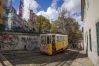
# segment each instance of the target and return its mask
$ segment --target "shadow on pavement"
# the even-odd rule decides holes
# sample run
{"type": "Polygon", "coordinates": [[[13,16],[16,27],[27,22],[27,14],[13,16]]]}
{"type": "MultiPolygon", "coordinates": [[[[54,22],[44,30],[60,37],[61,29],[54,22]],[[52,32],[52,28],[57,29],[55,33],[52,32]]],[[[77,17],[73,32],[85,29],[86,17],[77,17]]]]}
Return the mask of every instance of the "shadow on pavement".
{"type": "MultiPolygon", "coordinates": [[[[3,51],[3,56],[14,66],[24,64],[42,64],[47,63],[44,65],[56,62],[60,62],[59,63],[63,62],[67,63],[65,62],[69,61],[71,62],[67,65],[71,65],[71,64],[73,61],[74,60],[78,58],[83,58],[87,56],[84,54],[80,54],[79,51],[65,50],[67,51],[54,55],[56,56],[50,56],[42,54],[38,51],[37,52],[29,51],[30,52],[26,51],[12,51],[11,53],[11,51],[4,53],[3,51]]],[[[6,60],[1,60],[4,61],[6,60]]]]}

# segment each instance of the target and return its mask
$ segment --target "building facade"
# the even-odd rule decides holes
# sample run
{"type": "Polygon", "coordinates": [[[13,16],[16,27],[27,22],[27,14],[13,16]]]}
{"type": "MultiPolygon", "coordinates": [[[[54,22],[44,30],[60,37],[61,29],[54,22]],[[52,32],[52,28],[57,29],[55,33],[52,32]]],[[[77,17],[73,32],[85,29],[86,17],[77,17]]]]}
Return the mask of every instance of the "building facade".
{"type": "Polygon", "coordinates": [[[7,19],[5,25],[5,31],[11,31],[12,29],[12,27],[13,19],[16,14],[16,10],[12,7],[11,8],[7,8],[7,12],[6,10],[7,14],[7,19]]]}
{"type": "Polygon", "coordinates": [[[10,7],[12,6],[11,2],[12,4],[12,0],[0,0],[0,27],[1,25],[0,30],[4,31],[6,26],[6,22],[8,18],[8,14],[10,11],[10,7]]]}
{"type": "Polygon", "coordinates": [[[7,2],[7,0],[6,1],[4,0],[0,0],[0,29],[1,31],[4,30],[4,25],[5,21],[4,23],[5,19],[5,10],[6,12],[4,5],[5,2],[7,2]]]}
{"type": "Polygon", "coordinates": [[[30,16],[29,17],[30,13],[29,4],[29,0],[20,0],[20,1],[19,14],[20,16],[27,21],[28,21],[30,16]],[[25,5],[26,4],[28,5],[25,5]]]}
{"type": "Polygon", "coordinates": [[[19,12],[19,16],[24,20],[26,20],[24,22],[25,26],[25,28],[24,26],[25,31],[29,32],[33,32],[34,31],[33,24],[34,24],[36,20],[36,15],[32,12],[34,11],[30,9],[30,5],[29,0],[20,0],[19,12]],[[28,3],[27,4],[27,2],[28,2],[28,3]],[[28,5],[25,5],[26,4],[28,5]]]}
{"type": "Polygon", "coordinates": [[[0,0],[0,23],[1,25],[3,21],[1,15],[2,17],[3,7],[3,0],[0,0]]]}
{"type": "Polygon", "coordinates": [[[84,50],[88,55],[88,56],[95,66],[99,66],[99,36],[98,38],[99,34],[99,7],[98,9],[99,4],[99,0],[81,0],[81,6],[82,10],[81,8],[82,14],[81,12],[82,16],[82,19],[84,23],[84,33],[83,31],[84,35],[84,50]]]}

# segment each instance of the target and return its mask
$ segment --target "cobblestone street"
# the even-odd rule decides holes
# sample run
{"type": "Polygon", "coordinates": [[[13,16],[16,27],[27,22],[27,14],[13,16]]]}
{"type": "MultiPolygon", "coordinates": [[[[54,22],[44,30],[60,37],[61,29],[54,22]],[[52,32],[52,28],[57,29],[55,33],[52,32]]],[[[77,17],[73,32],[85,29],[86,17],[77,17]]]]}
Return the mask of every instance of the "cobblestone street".
{"type": "MultiPolygon", "coordinates": [[[[87,55],[82,54],[78,51],[74,50],[67,50],[64,52],[60,53],[53,56],[49,56],[44,54],[42,54],[38,51],[32,52],[34,51],[30,52],[32,51],[12,51],[10,52],[11,51],[3,52],[3,56],[9,61],[10,64],[11,62],[11,66],[93,66],[89,60],[86,56],[87,55]]],[[[5,66],[8,65],[9,66],[7,63],[5,66]]]]}

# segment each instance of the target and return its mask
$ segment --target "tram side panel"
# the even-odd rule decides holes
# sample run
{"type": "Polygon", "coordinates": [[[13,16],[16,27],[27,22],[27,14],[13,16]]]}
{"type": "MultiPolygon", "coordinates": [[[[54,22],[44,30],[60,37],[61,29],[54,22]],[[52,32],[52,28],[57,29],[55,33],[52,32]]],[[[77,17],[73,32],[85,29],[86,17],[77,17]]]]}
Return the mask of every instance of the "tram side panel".
{"type": "Polygon", "coordinates": [[[48,54],[51,55],[52,55],[52,44],[48,44],[48,54]]]}
{"type": "Polygon", "coordinates": [[[68,36],[66,35],[55,35],[55,38],[52,38],[52,35],[41,35],[40,38],[41,42],[39,43],[41,43],[40,47],[40,51],[49,55],[52,55],[54,50],[55,50],[55,53],[59,52],[58,51],[66,49],[68,45],[68,36]],[[54,39],[55,41],[54,46],[53,43],[54,39]]]}
{"type": "Polygon", "coordinates": [[[52,39],[51,35],[47,35],[47,40],[48,52],[49,55],[52,55],[52,39]]]}
{"type": "Polygon", "coordinates": [[[62,36],[57,36],[56,39],[56,51],[61,50],[62,49],[64,45],[63,46],[62,36]]]}
{"type": "Polygon", "coordinates": [[[45,48],[46,49],[47,48],[46,45],[46,36],[42,35],[40,35],[40,51],[42,52],[46,52],[45,48]]]}
{"type": "Polygon", "coordinates": [[[67,48],[68,44],[68,37],[66,36],[57,36],[56,39],[56,51],[63,49],[63,50],[67,48]]]}
{"type": "Polygon", "coordinates": [[[68,36],[65,36],[64,39],[64,48],[65,50],[68,46],[68,36]]]}
{"type": "Polygon", "coordinates": [[[40,47],[40,51],[47,54],[52,55],[52,44],[50,43],[51,39],[47,39],[49,38],[45,35],[41,35],[40,38],[40,44],[41,42],[40,47]],[[49,42],[49,40],[50,40],[50,41],[49,42]]]}

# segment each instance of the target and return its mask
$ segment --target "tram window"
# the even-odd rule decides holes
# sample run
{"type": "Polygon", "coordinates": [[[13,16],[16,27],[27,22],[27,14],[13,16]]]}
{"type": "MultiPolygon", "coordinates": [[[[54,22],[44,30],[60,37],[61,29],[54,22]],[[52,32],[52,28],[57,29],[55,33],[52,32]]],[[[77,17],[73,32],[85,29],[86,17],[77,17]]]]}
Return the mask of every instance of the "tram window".
{"type": "Polygon", "coordinates": [[[46,40],[45,42],[45,36],[41,36],[41,44],[45,44],[46,40]]]}
{"type": "Polygon", "coordinates": [[[49,36],[47,36],[47,44],[51,43],[50,42],[49,40],[50,40],[49,36]]]}
{"type": "Polygon", "coordinates": [[[63,37],[61,35],[61,41],[63,41],[63,37]]]}
{"type": "Polygon", "coordinates": [[[58,38],[58,41],[60,41],[60,35],[58,38]]]}
{"type": "Polygon", "coordinates": [[[64,35],[63,40],[65,41],[66,40],[64,35]]]}
{"type": "Polygon", "coordinates": [[[64,36],[63,37],[62,36],[63,42],[65,37],[64,36]]]}
{"type": "Polygon", "coordinates": [[[53,34],[52,39],[52,44],[55,44],[55,36],[53,34]]]}
{"type": "Polygon", "coordinates": [[[1,48],[1,43],[0,45],[0,50],[1,48]]]}
{"type": "Polygon", "coordinates": [[[41,43],[43,43],[43,36],[41,36],[41,43]]]}
{"type": "Polygon", "coordinates": [[[60,35],[59,40],[60,41],[62,41],[62,37],[60,35]]]}
{"type": "Polygon", "coordinates": [[[58,43],[58,37],[57,35],[57,40],[56,40],[58,43]]]}
{"type": "Polygon", "coordinates": [[[58,35],[58,41],[60,41],[60,37],[58,35]]]}
{"type": "Polygon", "coordinates": [[[49,36],[49,40],[51,44],[51,36],[49,36]]]}
{"type": "Polygon", "coordinates": [[[1,0],[0,2],[0,7],[1,5],[1,0]]]}
{"type": "Polygon", "coordinates": [[[57,42],[59,42],[59,36],[57,36],[57,42]]]}

